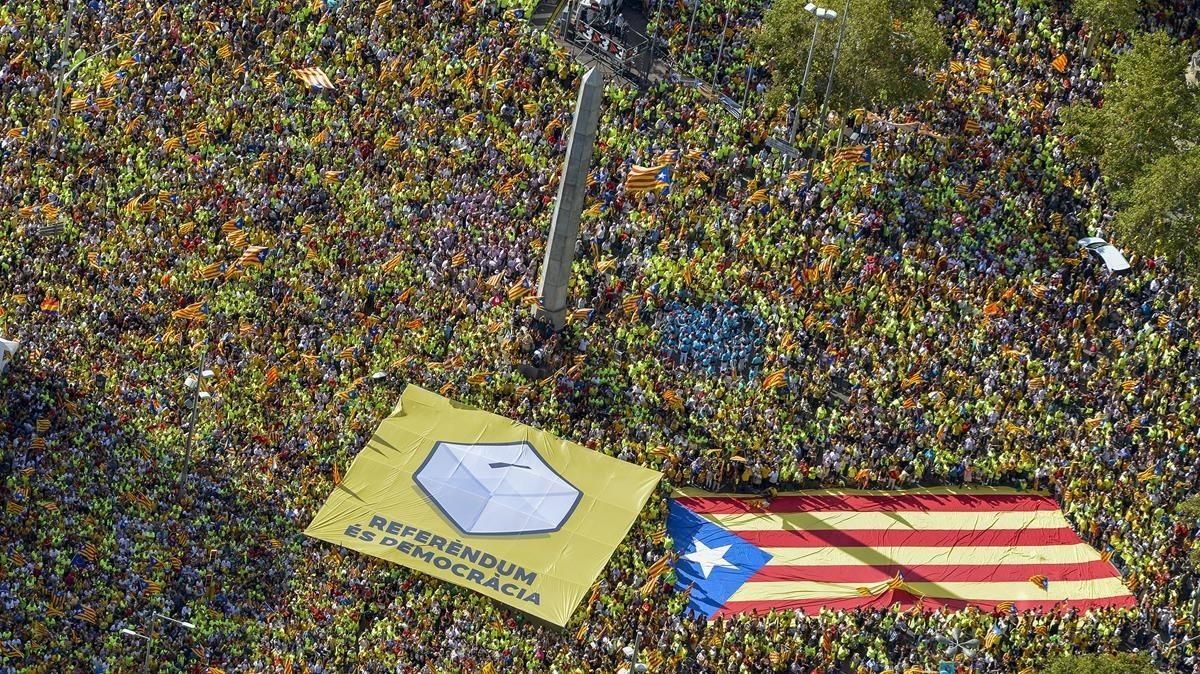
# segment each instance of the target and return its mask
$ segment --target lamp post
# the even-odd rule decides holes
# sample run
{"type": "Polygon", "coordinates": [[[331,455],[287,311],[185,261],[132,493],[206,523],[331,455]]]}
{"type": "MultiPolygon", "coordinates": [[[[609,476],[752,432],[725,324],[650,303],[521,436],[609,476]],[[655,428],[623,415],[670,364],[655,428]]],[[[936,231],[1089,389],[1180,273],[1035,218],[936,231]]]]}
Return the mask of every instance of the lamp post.
{"type": "Polygon", "coordinates": [[[713,87],[715,91],[719,91],[720,68],[722,63],[728,25],[728,13],[722,14],[722,28],[721,39],[718,56],[713,75],[713,87]]]}
{"type": "MultiPolygon", "coordinates": [[[[121,634],[143,640],[146,646],[142,669],[143,674],[148,674],[151,649],[155,638],[153,634],[143,634],[128,628],[124,628],[120,630],[121,634]]],[[[155,612],[151,615],[156,618],[174,623],[183,627],[189,630],[194,630],[197,626],[187,621],[178,620],[157,612],[155,612]]]]}
{"type": "Polygon", "coordinates": [[[150,636],[144,635],[127,628],[121,629],[121,634],[137,638],[143,640],[145,643],[145,654],[142,669],[143,674],[148,674],[149,670],[150,649],[154,639],[150,636]]]}
{"type": "Polygon", "coordinates": [[[211,395],[203,389],[202,380],[213,377],[213,371],[203,369],[207,352],[202,352],[195,376],[189,375],[184,383],[186,387],[192,389],[193,394],[187,405],[191,408],[191,413],[185,449],[184,466],[177,483],[175,497],[177,501],[181,495],[185,481],[189,475],[192,449],[197,421],[199,402],[202,398],[207,399],[211,395]]]}
{"type": "Polygon", "coordinates": [[[645,77],[648,83],[650,73],[652,72],[655,64],[658,31],[661,18],[661,14],[662,0],[655,1],[655,9],[652,21],[653,25],[649,38],[650,58],[645,73],[645,77]]]}
{"type": "MultiPolygon", "coordinates": [[[[821,22],[830,21],[837,19],[837,11],[820,7],[810,2],[803,8],[815,17],[812,38],[808,52],[806,62],[793,113],[793,120],[788,136],[788,144],[794,146],[795,139],[799,129],[800,115],[800,108],[808,81],[813,56],[821,22]]],[[[790,154],[787,159],[789,166],[791,161],[790,154]]]]}
{"type": "Polygon", "coordinates": [[[156,612],[155,611],[152,615],[157,618],[169,621],[190,630],[193,630],[197,627],[192,623],[172,618],[166,615],[156,612]]]}
{"type": "Polygon", "coordinates": [[[693,0],[692,10],[690,19],[687,37],[685,44],[685,52],[690,48],[690,44],[692,40],[694,26],[700,2],[700,0],[693,0]]]}
{"type": "Polygon", "coordinates": [[[844,37],[850,5],[850,0],[846,0],[839,31],[838,38],[835,44],[832,61],[828,75],[826,87],[819,115],[820,127],[817,138],[810,149],[810,154],[806,168],[805,189],[811,188],[812,174],[812,165],[816,155],[816,149],[826,128],[826,115],[830,93],[842,42],[844,37]]]}
{"type": "Polygon", "coordinates": [[[59,59],[56,65],[56,86],[54,106],[54,114],[52,122],[53,143],[57,143],[63,94],[67,56],[75,11],[76,0],[68,0],[68,5],[60,30],[59,59]]]}

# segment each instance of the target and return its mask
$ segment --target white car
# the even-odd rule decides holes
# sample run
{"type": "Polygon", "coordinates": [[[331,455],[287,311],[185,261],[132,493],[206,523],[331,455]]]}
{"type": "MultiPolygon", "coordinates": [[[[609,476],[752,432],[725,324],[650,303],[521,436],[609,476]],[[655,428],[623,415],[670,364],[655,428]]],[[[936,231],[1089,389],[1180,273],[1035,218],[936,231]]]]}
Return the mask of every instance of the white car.
{"type": "Polygon", "coordinates": [[[1087,250],[1104,262],[1109,271],[1116,273],[1124,273],[1130,269],[1130,264],[1120,250],[1100,237],[1086,237],[1078,240],[1077,245],[1087,250]]]}

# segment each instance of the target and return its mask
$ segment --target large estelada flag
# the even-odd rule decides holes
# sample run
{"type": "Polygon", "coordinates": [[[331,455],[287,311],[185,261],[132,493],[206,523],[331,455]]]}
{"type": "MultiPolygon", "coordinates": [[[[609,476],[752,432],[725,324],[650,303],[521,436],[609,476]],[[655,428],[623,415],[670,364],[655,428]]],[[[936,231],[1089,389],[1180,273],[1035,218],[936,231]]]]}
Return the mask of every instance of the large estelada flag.
{"type": "Polygon", "coordinates": [[[660,479],[660,473],[607,456],[509,419],[462,405],[410,384],[396,409],[381,424],[304,533],[310,536],[390,561],[470,589],[558,625],[564,625],[631,526],[660,479]]]}
{"type": "Polygon", "coordinates": [[[1136,605],[1114,566],[1073,532],[1052,497],[1002,488],[931,488],[897,491],[823,490],[781,494],[770,500],[689,490],[678,491],[670,502],[667,531],[679,556],[675,568],[679,588],[690,588],[690,608],[708,618],[773,610],[799,610],[809,614],[828,609],[882,608],[891,606],[960,609],[971,605],[986,611],[1078,609],[1136,605]]]}

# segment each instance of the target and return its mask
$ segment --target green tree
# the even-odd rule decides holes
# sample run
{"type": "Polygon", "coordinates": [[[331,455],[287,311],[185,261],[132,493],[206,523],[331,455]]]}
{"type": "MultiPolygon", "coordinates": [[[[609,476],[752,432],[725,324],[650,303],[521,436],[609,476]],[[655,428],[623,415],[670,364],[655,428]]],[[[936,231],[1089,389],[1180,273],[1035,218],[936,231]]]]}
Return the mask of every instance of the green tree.
{"type": "MultiPolygon", "coordinates": [[[[1180,505],[1177,510],[1178,514],[1188,526],[1194,526],[1200,519],[1200,495],[1192,497],[1180,505]]],[[[1195,546],[1191,553],[1191,560],[1198,566],[1200,566],[1200,546],[1195,546]]]]}
{"type": "MultiPolygon", "coordinates": [[[[1136,28],[1141,10],[1139,3],[1126,0],[1074,0],[1073,5],[1074,13],[1080,18],[1092,24],[1103,32],[1117,31],[1125,33],[1129,33],[1136,28]]],[[[1093,29],[1093,34],[1098,32],[1093,29]]]]}
{"type": "MultiPolygon", "coordinates": [[[[891,104],[918,99],[927,95],[929,82],[928,71],[945,60],[949,54],[940,25],[936,22],[937,0],[851,0],[845,31],[830,97],[830,106],[843,110],[880,103],[891,104]]],[[[811,40],[818,20],[803,8],[808,0],[777,0],[768,11],[754,39],[755,47],[771,66],[776,87],[771,99],[777,103],[794,103],[800,86],[811,40]]],[[[804,104],[818,105],[823,95],[843,15],[835,21],[821,22],[804,104]]],[[[845,3],[827,0],[828,8],[844,14],[845,3]]]]}
{"type": "Polygon", "coordinates": [[[1051,662],[1049,667],[1045,670],[1046,674],[1155,674],[1156,670],[1146,655],[1122,653],[1115,655],[1102,655],[1062,656],[1051,662]]]}
{"type": "Polygon", "coordinates": [[[1116,237],[1123,246],[1145,255],[1162,257],[1181,270],[1200,271],[1200,250],[1195,233],[1200,222],[1200,204],[1196,204],[1198,161],[1195,139],[1200,137],[1200,90],[1187,87],[1184,77],[1189,51],[1162,33],[1135,35],[1133,49],[1119,56],[1114,65],[1114,78],[1103,90],[1103,105],[1097,108],[1086,102],[1077,102],[1063,112],[1063,130],[1076,142],[1076,152],[1097,161],[1111,193],[1116,210],[1116,237]]]}

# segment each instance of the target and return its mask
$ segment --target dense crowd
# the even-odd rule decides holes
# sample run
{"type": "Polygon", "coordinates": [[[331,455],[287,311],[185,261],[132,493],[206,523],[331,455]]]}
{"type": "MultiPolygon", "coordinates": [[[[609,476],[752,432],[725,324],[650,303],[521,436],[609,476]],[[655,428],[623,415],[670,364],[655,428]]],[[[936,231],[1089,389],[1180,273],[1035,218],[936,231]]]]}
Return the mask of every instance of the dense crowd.
{"type": "MultiPolygon", "coordinates": [[[[1005,0],[947,0],[942,15],[957,64],[939,75],[934,101],[855,120],[868,162],[821,161],[811,189],[762,143],[786,121],[768,110],[741,124],[696,90],[659,83],[642,92],[614,83],[607,89],[566,330],[555,334],[529,311],[581,68],[523,18],[531,7],[451,0],[369,3],[274,0],[79,3],[60,123],[52,123],[62,6],[18,0],[0,5],[0,214],[0,336],[22,340],[23,351],[0,379],[0,464],[6,508],[0,518],[0,672],[132,672],[145,645],[120,629],[153,633],[157,672],[616,671],[630,645],[661,672],[899,672],[941,660],[937,638],[956,628],[988,644],[963,664],[982,672],[1018,672],[1065,652],[1139,649],[1170,671],[1200,671],[1195,613],[1200,587],[1188,558],[1200,531],[1173,511],[1200,484],[1200,344],[1193,286],[1153,259],[1136,259],[1133,274],[1116,279],[1075,250],[1075,236],[1105,227],[1105,199],[1095,168],[1070,159],[1053,125],[1057,109],[1080,96],[1099,100],[1109,46],[1085,60],[1086,28],[1052,7],[1005,0]],[[890,610],[754,616],[710,623],[687,617],[670,581],[644,592],[646,570],[670,548],[660,536],[671,484],[749,491],[818,485],[892,488],[943,483],[1002,483],[1051,490],[1085,540],[1110,554],[1140,598],[1137,610],[1010,615],[890,610]],[[566,631],[542,627],[462,589],[303,537],[301,531],[408,381],[666,473],[667,479],[566,631]],[[671,164],[670,189],[634,195],[622,186],[632,165],[671,164]],[[193,443],[185,377],[206,367],[193,443]],[[337,88],[315,91],[290,72],[320,66],[337,88]],[[923,123],[931,133],[912,133],[887,121],[923,123]],[[784,387],[763,388],[766,375],[783,370],[784,387]],[[194,623],[192,631],[154,617],[155,612],[194,623]],[[1071,57],[1065,74],[1049,65],[1059,52],[1071,57]]],[[[1165,3],[1155,23],[1194,37],[1195,19],[1165,3]]],[[[663,13],[661,30],[680,40],[687,5],[663,13]]],[[[762,6],[748,1],[730,5],[744,33],[762,6]]],[[[716,34],[697,30],[692,42],[711,52],[716,34]]],[[[725,58],[745,66],[744,42],[725,58]]]]}

